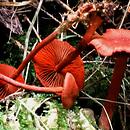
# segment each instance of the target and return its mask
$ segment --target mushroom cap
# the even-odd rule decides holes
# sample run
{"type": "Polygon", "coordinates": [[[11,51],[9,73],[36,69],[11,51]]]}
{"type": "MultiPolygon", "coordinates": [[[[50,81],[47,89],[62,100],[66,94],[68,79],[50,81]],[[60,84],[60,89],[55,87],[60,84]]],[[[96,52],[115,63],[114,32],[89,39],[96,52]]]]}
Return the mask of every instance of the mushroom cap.
{"type": "Polygon", "coordinates": [[[90,43],[87,44],[92,45],[96,48],[96,49],[98,53],[104,56],[110,56],[115,53],[119,52],[123,52],[130,53],[130,30],[122,29],[107,29],[107,30],[102,36],[94,38],[91,42],[90,40],[90,43]]]}
{"type": "Polygon", "coordinates": [[[66,73],[63,87],[63,91],[61,97],[62,103],[64,107],[64,108],[68,109],[72,107],[79,93],[79,90],[74,77],[71,73],[67,72],[69,73],[66,73]]]}
{"type": "MultiPolygon", "coordinates": [[[[10,84],[9,84],[4,81],[0,80],[0,99],[4,98],[9,95],[17,91],[19,88],[10,84]]],[[[5,64],[0,64],[0,73],[6,76],[10,77],[16,70],[17,69],[9,65],[5,64]]],[[[24,83],[24,79],[23,79],[22,75],[19,75],[16,79],[16,81],[18,81],[22,83],[24,83]]]]}
{"type": "Polygon", "coordinates": [[[75,50],[76,49],[69,44],[69,43],[61,41],[57,39],[55,39],[47,45],[36,54],[33,60],[34,62],[34,66],[37,78],[39,79],[42,85],[47,87],[51,86],[55,87],[56,86],[63,86],[65,75],[68,72],[72,73],[75,78],[77,84],[80,90],[83,86],[84,82],[84,68],[83,61],[82,61],[80,56],[76,57],[76,59],[74,60],[69,64],[63,68],[61,72],[56,72],[55,67],[71,52],[75,50]]]}

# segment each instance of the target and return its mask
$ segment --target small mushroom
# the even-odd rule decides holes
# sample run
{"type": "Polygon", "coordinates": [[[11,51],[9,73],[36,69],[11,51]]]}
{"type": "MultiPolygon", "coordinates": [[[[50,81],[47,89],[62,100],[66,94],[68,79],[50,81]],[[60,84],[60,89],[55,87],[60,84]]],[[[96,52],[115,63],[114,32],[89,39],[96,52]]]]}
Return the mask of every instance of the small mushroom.
{"type": "Polygon", "coordinates": [[[79,93],[79,90],[74,77],[72,74],[67,72],[65,78],[63,87],[63,91],[61,95],[62,105],[63,103],[64,108],[68,109],[72,107],[79,93]]]}
{"type": "MultiPolygon", "coordinates": [[[[0,99],[2,99],[11,94],[21,89],[19,89],[19,88],[13,85],[9,84],[2,80],[0,80],[0,99]]],[[[10,76],[16,71],[16,68],[13,67],[9,65],[4,64],[0,64],[0,74],[1,74],[5,75],[9,77],[10,76]]],[[[24,79],[23,79],[22,75],[19,75],[16,79],[16,81],[18,81],[22,83],[24,83],[24,79]]]]}
{"type": "MultiPolygon", "coordinates": [[[[106,99],[109,100],[116,101],[119,93],[120,92],[120,88],[126,67],[128,56],[129,53],[130,55],[130,39],[129,34],[130,36],[130,31],[125,29],[108,29],[102,36],[98,36],[93,39],[89,44],[89,45],[93,45],[96,48],[97,52],[103,56],[111,56],[115,54],[117,57],[115,64],[115,65],[111,81],[111,83],[108,89],[108,93],[106,99]]],[[[106,129],[104,130],[109,130],[110,128],[109,122],[107,118],[106,114],[104,110],[102,110],[100,120],[99,118],[99,123],[100,127],[106,129]]],[[[108,113],[110,119],[112,119],[113,113],[115,109],[115,105],[116,104],[112,103],[105,102],[104,105],[108,113]]]]}
{"type": "Polygon", "coordinates": [[[80,57],[81,56],[76,57],[73,61],[65,65],[62,69],[62,70],[57,69],[58,64],[65,59],[67,55],[71,52],[75,50],[76,49],[69,44],[69,43],[61,41],[57,39],[56,39],[51,42],[51,43],[47,45],[36,54],[33,60],[34,62],[34,66],[36,73],[36,75],[42,84],[42,85],[47,87],[52,86],[52,87],[59,86],[63,86],[65,76],[67,72],[69,72],[73,75],[75,79],[79,89],[80,89],[83,87],[84,81],[84,67],[83,62],[80,57]]]}

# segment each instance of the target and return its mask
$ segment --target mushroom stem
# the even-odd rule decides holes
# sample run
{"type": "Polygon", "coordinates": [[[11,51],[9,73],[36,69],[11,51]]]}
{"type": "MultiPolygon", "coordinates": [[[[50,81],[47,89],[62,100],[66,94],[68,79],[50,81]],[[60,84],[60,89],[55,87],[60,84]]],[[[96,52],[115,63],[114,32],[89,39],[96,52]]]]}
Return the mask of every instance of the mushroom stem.
{"type": "Polygon", "coordinates": [[[54,87],[56,88],[52,87],[38,87],[33,85],[29,85],[22,83],[19,82],[12,79],[11,78],[4,75],[0,73],[0,80],[2,80],[10,84],[18,87],[21,88],[33,91],[40,92],[55,93],[62,93],[63,89],[63,87],[54,87]]]}
{"type": "MultiPolygon", "coordinates": [[[[106,99],[109,100],[116,101],[119,93],[120,91],[120,87],[122,82],[123,76],[124,78],[124,73],[126,68],[127,60],[128,57],[126,56],[120,56],[120,57],[116,59],[116,61],[113,74],[112,77],[110,86],[108,90],[108,93],[106,99]]],[[[103,108],[101,114],[99,121],[99,125],[101,129],[102,128],[105,130],[110,130],[109,120],[108,122],[108,120],[105,112],[103,108]]],[[[111,103],[105,102],[104,105],[105,108],[108,113],[110,119],[111,121],[115,108],[115,103],[111,103]]]]}
{"type": "Polygon", "coordinates": [[[89,27],[86,32],[82,39],[81,40],[78,44],[78,47],[73,51],[68,54],[68,56],[67,56],[56,66],[55,70],[58,72],[62,71],[62,69],[67,65],[71,63],[69,62],[72,62],[76,57],[80,55],[81,51],[87,46],[87,43],[91,41],[94,33],[95,33],[96,29],[101,25],[102,21],[100,17],[96,14],[94,13],[90,20],[89,27]]]}
{"type": "Polygon", "coordinates": [[[83,49],[84,49],[85,46],[85,49],[88,45],[86,44],[88,43],[92,40],[93,36],[93,35],[98,27],[101,25],[102,21],[101,17],[97,16],[99,15],[94,14],[91,18],[90,20],[89,27],[86,32],[85,34],[79,43],[79,47],[83,49]]]}
{"type": "Polygon", "coordinates": [[[69,53],[59,64],[55,67],[55,71],[57,72],[61,72],[63,68],[65,68],[69,63],[70,65],[70,62],[74,60],[78,55],[79,57],[80,51],[81,50],[76,49],[75,50],[69,53]]]}

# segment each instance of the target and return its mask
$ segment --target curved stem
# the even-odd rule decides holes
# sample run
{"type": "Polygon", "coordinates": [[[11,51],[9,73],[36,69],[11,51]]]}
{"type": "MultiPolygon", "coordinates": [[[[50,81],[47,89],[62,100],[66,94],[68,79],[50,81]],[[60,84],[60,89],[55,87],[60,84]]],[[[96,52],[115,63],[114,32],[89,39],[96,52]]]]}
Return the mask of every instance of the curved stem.
{"type": "MultiPolygon", "coordinates": [[[[120,91],[120,89],[123,77],[124,77],[124,73],[126,68],[127,60],[127,56],[122,56],[118,58],[117,59],[115,64],[114,71],[112,77],[111,83],[109,88],[108,89],[108,93],[106,99],[109,100],[116,101],[119,93],[120,91]]],[[[104,110],[102,110],[101,115],[99,121],[99,123],[100,127],[106,129],[104,130],[109,130],[110,128],[110,126],[106,115],[104,111],[104,110]]],[[[112,103],[106,102],[105,101],[104,106],[106,109],[106,110],[108,113],[110,119],[111,121],[115,108],[115,103],[112,103]]]]}
{"type": "Polygon", "coordinates": [[[63,87],[36,87],[38,86],[24,84],[14,80],[2,74],[0,74],[0,79],[10,84],[18,87],[24,89],[33,91],[40,92],[55,93],[61,93],[63,91],[63,87]]]}
{"type": "Polygon", "coordinates": [[[78,56],[79,56],[82,50],[86,48],[85,47],[88,45],[86,43],[90,42],[92,39],[92,37],[97,28],[101,25],[102,21],[100,17],[95,14],[91,17],[89,25],[89,27],[86,32],[82,39],[81,40],[78,44],[78,47],[73,51],[69,53],[66,57],[67,58],[65,58],[55,67],[55,71],[60,72],[63,68],[69,64],[78,56]]]}
{"type": "Polygon", "coordinates": [[[102,19],[97,15],[95,14],[91,17],[90,21],[89,26],[84,36],[83,35],[83,39],[79,42],[79,46],[83,48],[82,49],[86,48],[88,42],[89,43],[91,41],[94,34],[97,28],[101,25],[102,21],[102,19]]]}

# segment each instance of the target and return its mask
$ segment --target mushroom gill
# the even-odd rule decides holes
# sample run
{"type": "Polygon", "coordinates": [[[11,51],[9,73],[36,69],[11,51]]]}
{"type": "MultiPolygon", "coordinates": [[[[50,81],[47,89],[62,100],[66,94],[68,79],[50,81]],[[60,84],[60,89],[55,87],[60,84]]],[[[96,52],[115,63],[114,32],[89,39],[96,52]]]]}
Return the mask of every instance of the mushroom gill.
{"type": "Polygon", "coordinates": [[[39,79],[42,85],[47,87],[51,86],[55,87],[56,86],[63,86],[64,78],[66,73],[69,72],[73,75],[80,90],[83,86],[84,80],[84,68],[83,63],[80,56],[76,57],[74,60],[69,63],[61,70],[60,71],[56,69],[60,62],[64,60],[67,56],[71,52],[75,50],[76,49],[69,44],[69,43],[61,41],[57,39],[54,39],[51,43],[47,45],[36,54],[33,60],[34,62],[34,66],[37,78],[39,79]]]}

